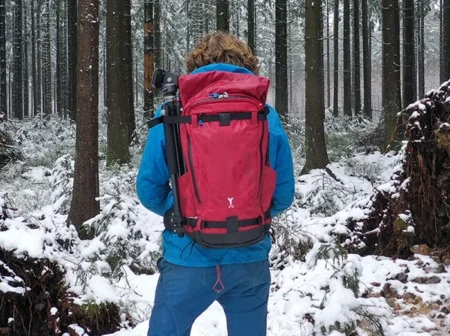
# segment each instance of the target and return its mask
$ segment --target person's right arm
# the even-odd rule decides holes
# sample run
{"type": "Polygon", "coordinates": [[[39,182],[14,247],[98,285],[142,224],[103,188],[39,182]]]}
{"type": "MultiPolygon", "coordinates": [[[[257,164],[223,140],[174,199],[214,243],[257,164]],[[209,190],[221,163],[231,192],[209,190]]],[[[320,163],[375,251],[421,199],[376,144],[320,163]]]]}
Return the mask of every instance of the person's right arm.
{"type": "MultiPolygon", "coordinates": [[[[163,124],[160,124],[150,129],[137,177],[136,186],[138,198],[147,209],[161,216],[173,206],[173,194],[169,184],[170,175],[165,154],[165,141],[163,124]]],[[[161,106],[156,112],[155,117],[161,116],[161,106]]]]}

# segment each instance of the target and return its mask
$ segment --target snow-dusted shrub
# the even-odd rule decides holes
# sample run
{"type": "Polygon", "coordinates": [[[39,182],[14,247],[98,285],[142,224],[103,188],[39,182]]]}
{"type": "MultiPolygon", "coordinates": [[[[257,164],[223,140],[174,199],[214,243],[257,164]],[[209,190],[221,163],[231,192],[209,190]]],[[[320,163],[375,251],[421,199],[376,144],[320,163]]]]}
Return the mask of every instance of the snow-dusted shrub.
{"type": "MultiPolygon", "coordinates": [[[[330,162],[336,162],[344,158],[349,158],[357,152],[371,152],[379,149],[380,141],[380,135],[382,137],[382,133],[380,130],[379,123],[359,117],[357,118],[351,118],[344,116],[334,117],[331,109],[325,109],[325,121],[324,121],[327,152],[330,162]]],[[[305,149],[304,145],[305,139],[305,122],[304,118],[290,118],[284,127],[289,139],[293,153],[294,158],[297,163],[301,163],[305,156],[305,149]]]]}
{"type": "Polygon", "coordinates": [[[352,193],[343,183],[332,176],[325,169],[321,174],[314,177],[314,181],[311,183],[316,186],[313,188],[304,195],[300,205],[301,207],[306,208],[313,214],[325,216],[331,216],[337,212],[345,206],[345,200],[348,195],[352,193]]]}
{"type": "Polygon", "coordinates": [[[9,202],[8,195],[5,193],[0,192],[0,228],[3,223],[3,221],[7,219],[8,218],[12,218],[12,210],[13,210],[10,206],[9,202]]]}
{"type": "Polygon", "coordinates": [[[122,274],[122,266],[126,265],[136,273],[142,273],[151,274],[155,273],[156,267],[156,262],[160,255],[160,250],[158,245],[152,242],[147,238],[151,235],[146,225],[138,220],[138,212],[137,207],[139,204],[137,200],[124,194],[117,193],[113,195],[105,195],[99,198],[102,204],[100,214],[85,223],[90,231],[94,233],[95,237],[91,243],[91,248],[97,251],[88,257],[91,261],[100,260],[106,262],[110,270],[106,272],[112,277],[120,277],[122,274]]]}
{"type": "Polygon", "coordinates": [[[14,140],[12,134],[14,134],[14,130],[11,123],[2,121],[0,117],[0,168],[15,160],[21,159],[21,153],[19,149],[14,145],[14,140]]]}
{"type": "Polygon", "coordinates": [[[67,154],[57,159],[51,172],[49,179],[50,184],[52,191],[50,199],[53,204],[54,202],[55,210],[62,214],[68,214],[70,207],[70,203],[72,195],[73,182],[74,172],[74,162],[70,154],[67,154]]]}
{"type": "MultiPolygon", "coordinates": [[[[149,118],[145,116],[145,113],[142,108],[135,109],[135,120],[136,128],[131,143],[132,147],[132,151],[138,158],[142,154],[144,146],[145,146],[149,132],[148,125],[149,118]]],[[[157,104],[155,102],[155,107],[157,104]]]]}
{"type": "Polygon", "coordinates": [[[131,165],[119,165],[115,164],[108,168],[104,167],[101,171],[101,176],[100,195],[107,194],[113,195],[118,194],[125,194],[131,197],[136,197],[136,183],[137,169],[131,165]]]}
{"type": "Polygon", "coordinates": [[[382,168],[379,163],[375,162],[370,162],[362,161],[357,157],[350,157],[343,160],[343,164],[344,164],[346,172],[349,176],[353,176],[365,179],[375,184],[380,183],[380,175],[383,173],[382,168]]]}
{"type": "Polygon", "coordinates": [[[314,315],[315,324],[314,329],[324,335],[328,335],[334,331],[341,332],[347,335],[356,335],[358,330],[363,326],[364,331],[372,333],[374,335],[384,335],[385,321],[388,309],[387,304],[382,307],[378,307],[372,304],[371,300],[363,298],[359,295],[364,291],[359,287],[364,286],[360,279],[362,275],[363,265],[360,257],[353,256],[349,259],[348,254],[344,248],[339,244],[339,239],[336,239],[330,243],[316,243],[306,257],[306,263],[309,268],[313,269],[317,267],[319,262],[325,264],[325,268],[330,268],[332,271],[327,285],[323,287],[325,294],[319,308],[314,315]]]}
{"type": "Polygon", "coordinates": [[[296,260],[305,261],[305,256],[310,251],[313,246],[313,240],[307,231],[303,230],[303,226],[296,224],[293,214],[294,209],[298,209],[298,199],[295,199],[292,208],[276,218],[274,218],[272,223],[273,229],[273,234],[274,241],[271,253],[270,260],[271,267],[278,270],[282,270],[296,260]]]}
{"type": "Polygon", "coordinates": [[[304,140],[305,142],[305,123],[304,119],[298,118],[290,118],[284,126],[287,135],[289,139],[294,159],[297,162],[301,161],[302,157],[303,159],[305,155],[304,140]]]}
{"type": "Polygon", "coordinates": [[[16,128],[15,135],[15,141],[22,152],[27,165],[37,167],[37,166],[52,167],[57,159],[62,156],[69,153],[74,154],[75,148],[75,144],[76,128],[75,124],[69,121],[58,118],[42,119],[44,118],[36,117],[31,119],[13,123],[16,128]]]}
{"type": "Polygon", "coordinates": [[[329,160],[335,162],[345,158],[351,157],[356,152],[360,152],[373,151],[378,149],[378,141],[370,142],[376,129],[378,124],[372,121],[364,119],[361,117],[355,118],[351,118],[344,116],[334,117],[330,111],[326,109],[325,116],[325,125],[326,143],[329,160]]]}

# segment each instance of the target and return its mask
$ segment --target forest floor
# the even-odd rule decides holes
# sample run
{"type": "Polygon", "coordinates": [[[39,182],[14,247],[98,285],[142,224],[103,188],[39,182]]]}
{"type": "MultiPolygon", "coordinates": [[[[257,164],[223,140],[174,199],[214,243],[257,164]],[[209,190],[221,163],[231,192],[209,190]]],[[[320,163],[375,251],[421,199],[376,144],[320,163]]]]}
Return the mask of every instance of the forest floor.
{"type": "MultiPolygon", "coordinates": [[[[337,236],[351,237],[348,222],[362,220],[369,214],[373,195],[376,189],[390,189],[392,175],[402,167],[403,152],[383,154],[376,151],[368,153],[350,154],[328,166],[338,180],[332,178],[326,171],[317,170],[298,178],[295,205],[277,219],[277,241],[271,253],[272,279],[268,317],[268,336],[347,335],[431,336],[450,335],[450,266],[448,262],[437,261],[430,250],[423,246],[416,247],[414,255],[407,260],[344,253],[335,242],[337,236]]],[[[126,167],[107,169],[105,165],[105,137],[100,137],[100,172],[102,213],[89,224],[98,232],[95,239],[81,242],[72,228],[67,228],[65,222],[69,206],[73,170],[74,126],[67,122],[34,120],[21,123],[13,123],[10,127],[22,152],[22,158],[0,169],[0,207],[6,204],[12,218],[0,223],[0,247],[17,255],[48,259],[58,262],[66,272],[65,277],[68,288],[79,297],[79,304],[87,302],[115,302],[134,322],[129,327],[123,314],[122,330],[109,336],[145,336],[159,274],[147,270],[154,270],[156,261],[160,254],[160,235],[163,229],[162,218],[152,214],[139,203],[135,191],[135,180],[144,138],[133,147],[133,163],[126,167]],[[117,256],[123,246],[126,251],[118,262],[117,256]],[[69,247],[61,242],[70,242],[69,247]]],[[[215,303],[193,324],[192,336],[227,336],[225,315],[219,304],[215,303]]],[[[0,292],[8,292],[8,282],[0,276],[0,292]]],[[[89,335],[86,331],[79,328],[78,335],[89,335]]],[[[297,162],[298,169],[303,162],[297,162]]]]}

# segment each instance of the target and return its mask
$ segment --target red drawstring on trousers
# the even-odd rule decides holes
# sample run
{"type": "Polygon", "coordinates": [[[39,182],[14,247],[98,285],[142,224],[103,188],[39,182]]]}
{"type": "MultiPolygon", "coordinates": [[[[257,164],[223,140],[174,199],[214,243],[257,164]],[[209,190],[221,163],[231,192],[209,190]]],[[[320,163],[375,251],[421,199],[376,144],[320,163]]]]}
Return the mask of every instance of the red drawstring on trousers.
{"type": "Polygon", "coordinates": [[[217,264],[216,268],[217,276],[217,280],[213,288],[213,290],[214,290],[218,293],[222,292],[225,288],[222,282],[221,277],[221,271],[219,266],[217,264]]]}

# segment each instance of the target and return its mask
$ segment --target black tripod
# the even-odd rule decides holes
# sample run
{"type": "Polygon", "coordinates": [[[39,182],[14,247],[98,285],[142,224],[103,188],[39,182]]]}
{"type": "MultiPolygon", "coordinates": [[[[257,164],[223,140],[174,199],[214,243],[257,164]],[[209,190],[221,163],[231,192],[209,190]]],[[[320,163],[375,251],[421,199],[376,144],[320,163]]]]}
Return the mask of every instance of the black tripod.
{"type": "Polygon", "coordinates": [[[180,207],[178,187],[178,179],[185,171],[185,165],[182,153],[181,146],[179,124],[175,121],[181,117],[181,100],[177,97],[178,85],[178,75],[166,71],[162,69],[156,69],[153,75],[152,82],[153,87],[159,89],[164,98],[164,105],[161,117],[151,121],[148,125],[151,127],[159,123],[163,123],[166,143],[166,155],[172,184],[174,203],[173,212],[170,219],[173,230],[180,237],[184,236],[183,220],[180,207]]]}

